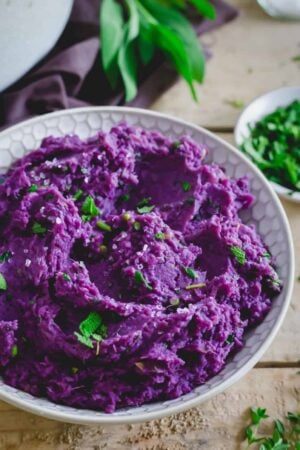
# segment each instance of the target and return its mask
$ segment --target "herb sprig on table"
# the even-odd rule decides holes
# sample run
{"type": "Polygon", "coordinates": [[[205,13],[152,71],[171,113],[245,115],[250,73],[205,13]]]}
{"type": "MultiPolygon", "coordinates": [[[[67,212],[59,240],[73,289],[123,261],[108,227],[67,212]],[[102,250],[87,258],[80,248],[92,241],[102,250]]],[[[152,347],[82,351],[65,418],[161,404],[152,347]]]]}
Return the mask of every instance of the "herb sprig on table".
{"type": "Polygon", "coordinates": [[[210,0],[103,0],[100,11],[100,34],[101,56],[103,68],[113,89],[117,88],[122,80],[125,90],[125,101],[131,101],[137,94],[137,80],[140,66],[147,66],[159,51],[169,59],[177,71],[187,81],[193,97],[196,100],[195,82],[202,83],[204,77],[205,61],[204,55],[196,34],[186,15],[188,7],[192,7],[201,15],[212,21],[215,17],[215,9],[210,0]]]}
{"type": "Polygon", "coordinates": [[[294,191],[300,191],[300,101],[296,100],[286,107],[281,107],[265,117],[250,128],[250,135],[243,143],[241,148],[265,174],[269,179],[294,191]]]}
{"type": "Polygon", "coordinates": [[[251,408],[250,412],[251,418],[251,424],[245,430],[245,435],[248,445],[245,449],[274,450],[300,450],[300,414],[296,414],[288,412],[285,418],[286,419],[285,423],[278,419],[274,419],[271,433],[263,435],[259,431],[259,427],[262,421],[266,420],[269,417],[265,408],[261,408],[251,408]]]}

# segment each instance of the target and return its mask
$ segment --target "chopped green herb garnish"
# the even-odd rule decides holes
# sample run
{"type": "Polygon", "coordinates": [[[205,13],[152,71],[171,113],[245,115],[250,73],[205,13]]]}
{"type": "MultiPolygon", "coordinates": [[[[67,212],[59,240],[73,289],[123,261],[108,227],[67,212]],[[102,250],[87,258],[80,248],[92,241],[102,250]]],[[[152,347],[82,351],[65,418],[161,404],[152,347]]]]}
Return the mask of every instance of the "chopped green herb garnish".
{"type": "Polygon", "coordinates": [[[37,192],[38,188],[39,187],[35,184],[33,184],[26,190],[31,193],[36,192],[37,192]]]}
{"type": "Polygon", "coordinates": [[[151,200],[150,196],[149,198],[145,198],[140,201],[137,205],[137,210],[139,214],[143,214],[151,212],[155,207],[155,206],[148,205],[151,200]]]}
{"type": "Polygon", "coordinates": [[[186,192],[190,191],[191,187],[191,185],[188,181],[184,181],[181,183],[182,189],[185,193],[186,192]]]}
{"type": "Polygon", "coordinates": [[[63,273],[63,279],[69,282],[71,281],[71,277],[66,273],[63,273]]]}
{"type": "Polygon", "coordinates": [[[133,229],[134,227],[135,231],[140,231],[141,229],[141,223],[136,221],[133,223],[133,229]]]}
{"type": "Polygon", "coordinates": [[[234,336],[231,334],[230,334],[225,341],[225,344],[229,345],[230,344],[234,342],[234,336]]]}
{"type": "Polygon", "coordinates": [[[112,231],[112,227],[108,224],[103,221],[99,220],[96,224],[98,228],[102,231],[106,232],[110,232],[112,231]]]}
{"type": "Polygon", "coordinates": [[[165,233],[161,232],[156,233],[154,235],[155,239],[160,240],[165,240],[166,238],[166,237],[165,233]]]}
{"type": "Polygon", "coordinates": [[[185,286],[185,289],[188,290],[194,289],[201,288],[206,286],[206,283],[197,283],[199,284],[194,284],[185,286]]]}
{"type": "Polygon", "coordinates": [[[38,222],[34,222],[32,226],[32,232],[35,234],[42,234],[46,233],[47,229],[39,223],[38,222]]]}
{"type": "Polygon", "coordinates": [[[241,248],[237,246],[231,246],[230,249],[231,252],[235,257],[239,264],[244,265],[246,261],[246,255],[245,251],[241,248]]]}
{"type": "Polygon", "coordinates": [[[12,254],[11,252],[7,251],[3,252],[0,256],[0,263],[2,263],[6,262],[11,258],[12,254]]]}
{"type": "Polygon", "coordinates": [[[137,286],[139,286],[143,284],[147,289],[152,290],[152,286],[148,283],[141,272],[136,270],[134,276],[134,284],[137,286]]]}
{"type": "Polygon", "coordinates": [[[83,222],[87,222],[91,220],[92,216],[88,215],[82,215],[81,217],[83,222]]]}
{"type": "Polygon", "coordinates": [[[243,100],[239,99],[234,99],[230,100],[226,100],[226,103],[233,107],[234,108],[235,108],[239,109],[244,107],[245,106],[245,102],[243,100]]]}
{"type": "Polygon", "coordinates": [[[18,347],[17,345],[13,345],[11,352],[12,357],[16,357],[18,353],[18,347]]]}
{"type": "Polygon", "coordinates": [[[249,125],[250,131],[249,137],[245,139],[241,146],[241,150],[249,156],[258,167],[262,170],[269,180],[284,186],[293,191],[300,191],[300,154],[299,150],[300,142],[300,100],[296,100],[287,106],[278,108],[273,112],[264,117],[254,125],[249,125]]]}
{"type": "Polygon", "coordinates": [[[183,268],[185,272],[190,278],[195,279],[197,278],[197,275],[195,271],[191,268],[184,266],[183,267],[183,268]]]}
{"type": "Polygon", "coordinates": [[[271,254],[269,252],[265,252],[265,254],[264,252],[262,256],[267,258],[271,258],[271,254]]]}
{"type": "Polygon", "coordinates": [[[137,206],[137,210],[139,214],[144,214],[149,213],[156,207],[154,206],[145,206],[140,208],[138,207],[137,206]]]}
{"type": "Polygon", "coordinates": [[[83,191],[82,190],[78,190],[74,195],[73,197],[75,201],[79,200],[82,196],[83,195],[83,191]]]}
{"type": "Polygon", "coordinates": [[[119,197],[119,201],[123,203],[128,202],[130,199],[130,195],[128,194],[124,194],[119,197]]]}
{"type": "Polygon", "coordinates": [[[91,338],[84,336],[77,332],[74,332],[74,334],[77,338],[79,342],[88,347],[92,349],[93,349],[93,343],[91,338]]]}
{"type": "Polygon", "coordinates": [[[1,272],[0,275],[0,290],[4,291],[7,290],[7,283],[3,274],[1,272]]]}
{"type": "Polygon", "coordinates": [[[174,141],[171,145],[171,150],[175,151],[176,150],[178,149],[181,144],[181,142],[179,141],[174,141]]]}
{"type": "Polygon", "coordinates": [[[96,205],[92,196],[90,195],[88,195],[84,201],[81,208],[81,212],[86,216],[88,216],[91,218],[98,216],[100,213],[100,212],[96,205]]]}
{"type": "Polygon", "coordinates": [[[105,253],[109,250],[108,249],[106,245],[100,245],[100,251],[101,253],[105,253]]]}
{"type": "Polygon", "coordinates": [[[80,323],[79,326],[80,333],[76,332],[74,333],[78,340],[84,345],[90,348],[93,348],[93,343],[92,339],[99,341],[106,337],[107,333],[107,327],[103,322],[101,316],[96,312],[90,312],[87,318],[80,323]]]}

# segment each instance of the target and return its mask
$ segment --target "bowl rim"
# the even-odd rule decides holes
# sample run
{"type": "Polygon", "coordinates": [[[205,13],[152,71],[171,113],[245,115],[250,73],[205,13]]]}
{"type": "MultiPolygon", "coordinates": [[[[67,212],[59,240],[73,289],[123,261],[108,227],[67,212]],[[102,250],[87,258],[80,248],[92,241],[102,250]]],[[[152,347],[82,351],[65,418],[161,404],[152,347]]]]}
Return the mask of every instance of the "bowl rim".
{"type": "MultiPolygon", "coordinates": [[[[128,115],[161,118],[195,131],[200,133],[216,141],[244,162],[254,173],[258,177],[276,205],[283,222],[287,238],[287,252],[290,258],[290,270],[286,288],[286,292],[281,309],[270,332],[255,354],[249,360],[226,379],[205,393],[191,399],[158,411],[151,411],[143,412],[139,415],[132,416],[108,414],[101,416],[85,416],[73,411],[78,408],[61,405],[66,411],[56,411],[30,403],[26,399],[18,398],[15,392],[9,393],[3,392],[0,385],[0,399],[12,405],[40,416],[59,421],[80,424],[131,424],[165,417],[192,408],[222,392],[227,389],[249,372],[259,360],[273,341],[286,315],[291,299],[294,281],[295,272],[294,251],[292,235],[286,214],[280,201],[262,172],[241,152],[232,145],[210,131],[182,119],[158,112],[139,108],[112,106],[93,106],[89,107],[71,108],[50,113],[20,122],[2,131],[0,137],[10,134],[19,128],[34,124],[45,120],[66,115],[85,113],[120,113],[128,115]]],[[[12,388],[17,392],[24,393],[21,389],[12,388]]],[[[47,399],[45,399],[51,404],[56,404],[47,399]]],[[[82,409],[83,412],[93,410],[82,409]]],[[[183,135],[188,130],[183,130],[183,135]]],[[[158,404],[163,402],[155,402],[158,404]]]]}
{"type": "MultiPolygon", "coordinates": [[[[294,85],[292,86],[283,86],[267,92],[256,97],[244,108],[239,117],[234,128],[234,138],[236,146],[238,150],[241,142],[241,134],[240,129],[245,116],[248,110],[260,102],[263,98],[275,96],[282,92],[292,92],[296,90],[299,92],[298,97],[295,97],[295,100],[300,98],[300,85],[294,85]]],[[[300,191],[294,191],[278,183],[271,181],[266,178],[273,188],[277,193],[280,197],[295,203],[300,203],[300,191]]],[[[256,123],[258,119],[251,123],[256,123]]],[[[275,105],[275,110],[277,107],[275,105]]],[[[252,162],[252,160],[248,159],[252,162]]]]}

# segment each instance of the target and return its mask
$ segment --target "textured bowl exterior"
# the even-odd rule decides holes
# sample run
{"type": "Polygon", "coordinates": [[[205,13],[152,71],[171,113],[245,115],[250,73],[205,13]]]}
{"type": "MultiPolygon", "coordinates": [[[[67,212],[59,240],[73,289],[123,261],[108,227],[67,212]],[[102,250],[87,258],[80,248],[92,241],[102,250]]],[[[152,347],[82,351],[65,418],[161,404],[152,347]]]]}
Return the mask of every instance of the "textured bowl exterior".
{"type": "Polygon", "coordinates": [[[229,144],[206,130],[180,120],[150,111],[129,108],[107,107],[91,107],[62,111],[38,117],[14,126],[0,133],[0,171],[5,171],[14,161],[33,149],[38,147],[43,137],[50,135],[61,136],[67,134],[78,134],[82,139],[93,135],[100,130],[109,130],[111,126],[125,120],[131,125],[158,130],[174,139],[186,134],[209,149],[209,159],[224,167],[229,177],[249,176],[251,191],[256,195],[256,202],[250,210],[244,212],[243,219],[246,223],[253,223],[276,259],[278,272],[284,283],[284,287],[281,293],[276,299],[270,312],[261,324],[246,334],[244,348],[229,359],[227,364],[221,372],[203,385],[196,388],[191,392],[177,399],[153,403],[138,407],[119,410],[112,414],[74,408],[55,404],[43,398],[37,398],[7,385],[0,379],[0,399],[39,415],[67,422],[84,424],[133,423],[163,417],[193,407],[223,391],[247,373],[257,362],[273,340],[285,316],[290,300],[294,276],[294,258],[291,234],[285,213],[276,195],[260,171],[242,154],[229,144]]]}
{"type": "MultiPolygon", "coordinates": [[[[250,131],[248,125],[250,124],[254,124],[260,120],[265,116],[281,106],[287,106],[295,100],[300,100],[300,86],[293,86],[289,87],[283,87],[267,93],[253,100],[243,111],[239,118],[234,131],[236,145],[240,147],[245,138],[249,137],[250,131]]],[[[285,199],[296,203],[300,203],[300,192],[291,192],[290,189],[271,181],[270,183],[279,196],[285,199]]]]}

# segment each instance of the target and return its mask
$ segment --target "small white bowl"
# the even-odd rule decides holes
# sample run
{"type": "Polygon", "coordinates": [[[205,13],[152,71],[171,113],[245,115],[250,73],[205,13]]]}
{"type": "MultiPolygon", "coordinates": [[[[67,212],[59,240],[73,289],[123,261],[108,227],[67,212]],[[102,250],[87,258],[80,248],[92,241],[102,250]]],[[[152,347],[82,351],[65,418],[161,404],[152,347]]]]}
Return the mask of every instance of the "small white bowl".
{"type": "MultiPolygon", "coordinates": [[[[241,114],[235,127],[234,133],[235,141],[238,147],[240,147],[245,138],[249,137],[250,131],[248,125],[253,125],[267,115],[281,106],[287,106],[295,100],[300,100],[300,86],[294,86],[292,87],[283,87],[273,91],[271,91],[257,98],[246,107],[241,114]]],[[[298,203],[300,203],[300,191],[292,193],[290,189],[271,181],[270,183],[279,196],[288,200],[298,203]]]]}
{"type": "Polygon", "coordinates": [[[89,107],[61,111],[45,115],[20,123],[0,133],[0,172],[7,170],[12,163],[33,149],[39,146],[43,138],[49,135],[61,136],[67,134],[77,134],[82,138],[90,137],[100,130],[106,131],[121,121],[126,121],[131,125],[143,127],[150,130],[157,130],[175,140],[184,134],[188,135],[200,144],[205,145],[209,150],[207,158],[209,162],[213,161],[225,168],[228,175],[235,178],[248,175],[251,191],[257,197],[253,207],[243,212],[243,221],[248,224],[253,224],[276,259],[278,276],[283,280],[283,289],[274,302],[270,311],[262,323],[246,332],[245,337],[245,346],[238,352],[230,357],[222,371],[202,385],[197,387],[189,393],[173,400],[160,401],[138,407],[120,409],[111,414],[56,404],[45,398],[38,398],[7,385],[0,377],[0,399],[38,415],[66,422],[85,424],[117,424],[132,423],[160,418],[196,406],[223,391],[241,378],[257,363],[276,335],[288,309],[294,281],[294,255],[292,238],[287,218],[281,203],[264,176],[245,155],[226,142],[207,130],[173,117],[142,109],[111,107],[89,107]]]}

